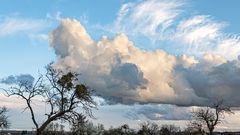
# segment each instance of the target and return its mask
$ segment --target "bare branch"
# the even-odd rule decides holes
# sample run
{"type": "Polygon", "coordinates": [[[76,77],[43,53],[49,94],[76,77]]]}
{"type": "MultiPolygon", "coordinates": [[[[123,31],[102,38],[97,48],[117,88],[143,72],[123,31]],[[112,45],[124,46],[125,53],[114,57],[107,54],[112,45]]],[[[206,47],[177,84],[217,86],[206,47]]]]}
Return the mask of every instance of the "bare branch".
{"type": "Polygon", "coordinates": [[[232,113],[230,107],[224,106],[222,100],[215,102],[212,107],[199,108],[198,110],[193,112],[193,117],[194,121],[191,123],[195,124],[198,123],[198,125],[206,125],[209,131],[209,134],[212,135],[213,131],[218,124],[221,123],[224,118],[224,114],[227,113],[232,113]]]}

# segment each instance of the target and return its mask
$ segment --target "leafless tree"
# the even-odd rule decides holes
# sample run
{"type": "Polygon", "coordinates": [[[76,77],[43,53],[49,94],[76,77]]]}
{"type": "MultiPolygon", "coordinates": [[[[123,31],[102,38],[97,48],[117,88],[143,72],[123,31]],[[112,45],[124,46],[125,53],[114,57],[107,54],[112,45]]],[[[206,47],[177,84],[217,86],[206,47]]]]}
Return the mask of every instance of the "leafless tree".
{"type": "Polygon", "coordinates": [[[0,110],[0,128],[4,129],[2,128],[8,128],[10,124],[8,120],[8,117],[6,116],[7,108],[5,107],[1,107],[0,110]]]}
{"type": "Polygon", "coordinates": [[[193,120],[192,122],[193,126],[197,126],[195,125],[202,126],[206,126],[209,132],[209,135],[212,135],[215,128],[219,123],[221,123],[224,118],[226,112],[232,114],[233,113],[230,108],[231,107],[225,106],[223,105],[223,101],[219,101],[216,103],[211,107],[200,108],[195,111],[192,112],[193,116],[193,120]]]}
{"type": "Polygon", "coordinates": [[[162,125],[161,129],[160,130],[160,135],[176,135],[181,132],[180,127],[178,127],[174,125],[162,125]]]}
{"type": "Polygon", "coordinates": [[[187,128],[185,129],[185,133],[191,135],[195,135],[196,134],[200,135],[204,135],[205,133],[203,125],[203,123],[195,120],[191,120],[187,125],[187,128]]]}
{"type": "Polygon", "coordinates": [[[123,124],[121,127],[122,131],[123,129],[124,134],[128,134],[129,130],[129,125],[127,124],[123,124]]]}
{"type": "Polygon", "coordinates": [[[141,135],[154,135],[159,134],[159,127],[156,123],[152,123],[148,121],[146,122],[144,122],[140,124],[141,129],[138,131],[138,134],[141,135]]]}
{"type": "Polygon", "coordinates": [[[81,114],[75,114],[70,117],[69,118],[71,126],[71,129],[74,135],[84,135],[86,132],[86,125],[88,122],[87,117],[81,114]]]}
{"type": "Polygon", "coordinates": [[[63,119],[67,120],[72,115],[79,114],[79,108],[82,108],[85,112],[91,116],[91,109],[96,108],[96,104],[91,96],[91,90],[83,84],[79,83],[78,78],[78,74],[72,72],[64,73],[63,71],[55,69],[49,64],[46,68],[47,73],[44,75],[40,75],[32,85],[28,82],[20,82],[16,85],[12,86],[8,89],[4,89],[8,96],[17,96],[24,100],[27,106],[24,110],[28,109],[30,112],[32,120],[37,130],[37,135],[41,135],[42,131],[46,128],[48,124],[59,119],[63,120],[63,119]],[[34,102],[33,104],[35,98],[40,98],[46,103],[49,108],[45,115],[47,116],[43,123],[38,123],[36,119],[34,108],[34,102]]]}

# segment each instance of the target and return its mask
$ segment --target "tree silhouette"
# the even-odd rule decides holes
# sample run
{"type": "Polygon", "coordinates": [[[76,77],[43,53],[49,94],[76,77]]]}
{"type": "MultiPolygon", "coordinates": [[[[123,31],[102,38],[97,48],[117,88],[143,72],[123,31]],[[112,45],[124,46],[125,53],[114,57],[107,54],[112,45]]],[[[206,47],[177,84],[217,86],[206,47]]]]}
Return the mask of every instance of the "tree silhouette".
{"type": "Polygon", "coordinates": [[[162,126],[160,130],[160,135],[178,135],[176,134],[180,133],[181,130],[179,129],[181,128],[174,125],[165,125],[167,124],[163,125],[162,126]]]}
{"type": "Polygon", "coordinates": [[[17,96],[24,100],[27,106],[25,109],[27,109],[30,111],[32,120],[37,130],[37,135],[41,135],[43,130],[53,121],[61,119],[62,120],[66,120],[73,115],[79,114],[79,107],[83,109],[89,116],[92,116],[91,109],[96,108],[96,104],[91,96],[91,90],[83,84],[79,83],[78,78],[78,74],[71,72],[64,73],[63,71],[55,69],[49,64],[46,68],[46,75],[40,75],[37,79],[33,84],[29,84],[29,82],[20,82],[16,85],[12,86],[8,89],[4,89],[8,96],[17,96]],[[41,124],[37,122],[33,106],[34,99],[39,98],[45,102],[49,108],[45,115],[48,117],[41,124]]]}
{"type": "Polygon", "coordinates": [[[209,135],[212,135],[215,128],[219,123],[221,123],[224,118],[225,113],[233,113],[230,108],[231,107],[225,106],[223,105],[223,101],[219,101],[212,106],[213,107],[200,108],[197,110],[193,112],[193,119],[192,123],[194,123],[196,125],[205,125],[207,128],[209,132],[209,135]]]}
{"type": "Polygon", "coordinates": [[[73,116],[69,117],[70,122],[71,126],[71,130],[73,133],[73,135],[84,135],[86,131],[86,125],[88,122],[87,118],[86,120],[87,117],[81,114],[74,114],[73,116]]]}
{"type": "Polygon", "coordinates": [[[152,135],[159,134],[159,128],[157,124],[156,123],[152,123],[148,121],[146,122],[144,122],[140,124],[141,129],[138,131],[138,134],[141,135],[152,135]]]}
{"type": "Polygon", "coordinates": [[[9,128],[10,123],[9,123],[7,115],[6,117],[7,108],[5,107],[1,107],[0,110],[0,128],[3,128],[1,129],[5,128],[9,128]]]}

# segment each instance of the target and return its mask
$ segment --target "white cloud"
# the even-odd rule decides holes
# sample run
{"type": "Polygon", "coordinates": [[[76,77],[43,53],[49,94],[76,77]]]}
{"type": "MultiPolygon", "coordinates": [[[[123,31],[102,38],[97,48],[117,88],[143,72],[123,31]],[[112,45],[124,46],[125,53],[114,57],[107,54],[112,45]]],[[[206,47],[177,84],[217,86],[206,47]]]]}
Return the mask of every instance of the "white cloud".
{"type": "MultiPolygon", "coordinates": [[[[8,97],[5,95],[1,93],[0,96],[0,102],[1,100],[0,104],[1,108],[2,106],[6,106],[9,109],[14,109],[12,110],[16,109],[18,110],[25,111],[23,110],[27,107],[27,103],[26,105],[25,100],[20,98],[21,97],[14,96],[8,97]]],[[[45,108],[45,104],[42,101],[42,99],[36,98],[35,98],[31,101],[33,101],[32,107],[34,108],[36,114],[37,113],[45,111],[42,109],[45,108]]],[[[42,113],[43,115],[45,114],[43,113],[42,113]]]]}
{"type": "Polygon", "coordinates": [[[220,41],[218,46],[217,46],[216,50],[215,50],[212,52],[223,56],[229,59],[235,59],[239,57],[240,53],[240,41],[239,37],[228,37],[230,38],[226,38],[220,41]]]}
{"type": "Polygon", "coordinates": [[[226,59],[221,56],[208,53],[205,53],[203,56],[204,62],[208,64],[206,65],[210,65],[214,66],[223,64],[227,62],[226,59]]]}
{"type": "Polygon", "coordinates": [[[132,42],[124,34],[120,34],[112,39],[108,39],[105,35],[98,41],[94,41],[88,34],[83,26],[76,20],[66,19],[62,19],[60,26],[55,29],[50,35],[50,43],[57,55],[56,67],[64,69],[70,69],[81,74],[80,79],[82,81],[92,88],[96,90],[97,93],[107,99],[114,99],[114,101],[126,104],[132,104],[137,102],[144,103],[163,103],[190,106],[193,105],[208,105],[215,100],[218,100],[220,96],[229,106],[239,106],[239,98],[238,91],[240,78],[238,76],[240,75],[239,60],[228,61],[223,57],[210,53],[206,53],[202,59],[196,60],[194,57],[185,55],[177,56],[169,54],[162,50],[147,51],[136,48],[132,42]]]}
{"type": "Polygon", "coordinates": [[[174,40],[181,43],[182,41],[182,44],[181,44],[187,53],[193,55],[202,55],[207,52],[215,50],[218,45],[218,41],[222,40],[223,33],[221,32],[224,26],[224,24],[215,22],[208,16],[201,15],[197,15],[189,19],[181,21],[177,26],[175,35],[174,35],[172,40],[174,40]]]}
{"type": "Polygon", "coordinates": [[[134,39],[142,41],[146,40],[151,41],[146,48],[154,46],[159,46],[159,48],[168,48],[171,52],[179,54],[184,54],[193,55],[199,57],[203,56],[206,53],[210,53],[214,54],[219,55],[229,60],[236,59],[240,53],[239,48],[240,48],[239,44],[240,40],[238,36],[228,36],[232,34],[223,32],[226,26],[227,22],[221,22],[217,21],[210,15],[204,15],[198,14],[194,15],[190,14],[191,10],[187,8],[189,5],[187,1],[165,0],[161,1],[153,0],[148,1],[139,1],[134,3],[130,2],[122,5],[119,11],[116,19],[113,24],[108,27],[103,27],[103,29],[101,30],[110,31],[114,33],[118,33],[122,32],[134,39]]]}
{"type": "Polygon", "coordinates": [[[49,35],[45,34],[41,33],[43,34],[32,34],[28,36],[34,41],[48,41],[48,36],[49,35]]]}
{"type": "Polygon", "coordinates": [[[9,17],[3,17],[5,18],[0,18],[0,36],[7,36],[19,33],[26,32],[37,32],[44,29],[45,28],[49,26],[49,24],[46,20],[34,19],[25,18],[9,17]]]}
{"type": "Polygon", "coordinates": [[[0,106],[6,106],[7,108],[14,109],[24,109],[26,106],[23,101],[22,103],[20,100],[20,103],[18,98],[10,98],[3,94],[0,94],[0,99],[1,103],[0,106]]]}
{"type": "Polygon", "coordinates": [[[179,8],[185,5],[183,1],[170,0],[170,1],[165,0],[161,1],[154,0],[150,0],[148,1],[143,1],[139,3],[127,3],[122,6],[118,14],[118,17],[114,23],[113,30],[117,32],[117,33],[122,32],[126,33],[128,35],[136,35],[140,34],[146,36],[150,38],[158,38],[162,36],[166,29],[167,29],[174,23],[174,19],[183,11],[179,8]]]}
{"type": "Polygon", "coordinates": [[[207,53],[211,53],[217,55],[219,55],[229,60],[236,59],[240,53],[240,40],[239,36],[228,36],[232,34],[225,33],[223,32],[226,25],[225,23],[220,22],[220,23],[213,20],[210,16],[198,15],[189,19],[181,21],[177,27],[175,37],[172,39],[178,42],[182,42],[184,44],[181,44],[185,50],[185,54],[186,53],[193,55],[197,55],[197,56],[206,54],[207,53]]]}
{"type": "MultiPolygon", "coordinates": [[[[177,32],[182,35],[179,37],[183,37],[185,42],[186,42],[189,44],[193,44],[201,42],[214,40],[216,38],[220,35],[220,31],[222,27],[222,25],[211,21],[208,16],[194,16],[194,17],[188,20],[184,21],[179,24],[177,32]]],[[[207,42],[206,44],[208,44],[207,42]]]]}
{"type": "MultiPolygon", "coordinates": [[[[1,93],[0,96],[0,107],[5,106],[8,110],[7,115],[11,125],[11,129],[26,130],[32,130],[32,127],[34,127],[34,125],[32,122],[30,111],[27,109],[26,111],[25,109],[27,106],[26,101],[25,101],[19,97],[15,96],[8,97],[5,95],[1,93]]],[[[32,101],[32,106],[34,110],[35,117],[37,121],[37,122],[41,123],[43,119],[47,118],[46,117],[45,113],[48,108],[44,102],[42,102],[42,99],[34,98],[32,101]]]]}

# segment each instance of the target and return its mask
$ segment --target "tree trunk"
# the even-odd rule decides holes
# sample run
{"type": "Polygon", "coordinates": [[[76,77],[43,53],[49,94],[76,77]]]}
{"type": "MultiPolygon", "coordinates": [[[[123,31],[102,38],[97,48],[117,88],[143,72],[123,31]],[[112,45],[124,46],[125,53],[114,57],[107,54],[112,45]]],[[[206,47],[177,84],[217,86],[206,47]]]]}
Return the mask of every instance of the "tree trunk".
{"type": "Polygon", "coordinates": [[[36,131],[36,135],[41,135],[42,133],[42,131],[39,127],[36,131]]]}
{"type": "Polygon", "coordinates": [[[209,131],[209,135],[213,135],[213,129],[210,129],[209,131]]]}

